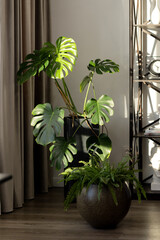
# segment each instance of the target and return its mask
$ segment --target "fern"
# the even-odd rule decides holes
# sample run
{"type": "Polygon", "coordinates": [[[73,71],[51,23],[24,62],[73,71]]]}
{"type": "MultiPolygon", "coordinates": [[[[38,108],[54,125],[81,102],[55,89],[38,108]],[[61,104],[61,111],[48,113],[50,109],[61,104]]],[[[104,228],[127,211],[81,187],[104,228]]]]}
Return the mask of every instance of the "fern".
{"type": "Polygon", "coordinates": [[[63,176],[65,183],[66,183],[72,180],[74,181],[74,183],[71,188],[66,198],[65,203],[65,209],[68,209],[69,206],[72,201],[76,198],[78,194],[80,194],[84,186],[87,190],[92,184],[97,184],[98,186],[98,199],[100,199],[100,196],[102,189],[103,186],[106,185],[111,193],[114,201],[116,205],[118,204],[115,189],[121,187],[122,187],[124,182],[132,182],[135,189],[137,193],[138,200],[140,201],[141,199],[141,195],[143,195],[145,199],[146,198],[146,194],[141,184],[135,174],[138,171],[134,169],[134,165],[133,164],[131,169],[129,165],[130,158],[126,159],[124,159],[119,163],[118,163],[117,167],[112,166],[109,161],[103,162],[99,161],[99,165],[96,158],[96,164],[94,161],[93,156],[92,159],[88,162],[80,161],[80,163],[84,165],[81,167],[71,168],[67,169],[62,173],[60,174],[63,176]]]}
{"type": "Polygon", "coordinates": [[[64,202],[64,209],[67,210],[70,204],[76,197],[80,191],[81,189],[81,185],[80,187],[81,183],[82,182],[76,181],[71,187],[69,193],[66,198],[64,202]]]}

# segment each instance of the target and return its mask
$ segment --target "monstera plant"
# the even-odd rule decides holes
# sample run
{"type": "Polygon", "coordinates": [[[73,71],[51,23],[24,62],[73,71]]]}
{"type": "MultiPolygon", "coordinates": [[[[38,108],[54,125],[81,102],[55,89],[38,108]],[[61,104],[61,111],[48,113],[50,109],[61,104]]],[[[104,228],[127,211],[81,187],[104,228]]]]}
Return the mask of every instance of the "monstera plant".
{"type": "Polygon", "coordinates": [[[60,136],[64,122],[64,111],[67,109],[72,119],[81,117],[84,120],[79,124],[82,125],[85,121],[91,129],[94,134],[87,139],[87,148],[90,153],[95,151],[102,161],[109,157],[112,148],[111,141],[108,135],[104,133],[96,134],[93,129],[93,125],[97,125],[102,126],[109,122],[109,117],[113,115],[113,111],[114,103],[111,97],[104,95],[97,99],[93,78],[95,74],[100,75],[108,73],[119,72],[119,65],[108,59],[102,60],[98,59],[90,61],[88,67],[89,72],[87,76],[85,76],[80,85],[80,92],[86,91],[83,108],[82,111],[78,111],[71,96],[71,94],[67,86],[65,79],[75,64],[77,56],[77,49],[75,41],[71,38],[59,37],[54,46],[51,42],[44,43],[44,46],[40,50],[36,50],[32,53],[27,55],[24,62],[20,64],[20,68],[17,74],[17,79],[20,84],[24,83],[32,77],[39,75],[42,71],[46,73],[49,78],[53,79],[57,88],[63,99],[66,107],[55,107],[54,109],[50,103],[42,103],[37,105],[32,112],[33,117],[30,125],[33,126],[33,134],[37,143],[44,146],[49,145],[51,165],[55,164],[58,171],[62,166],[67,167],[69,162],[73,162],[73,156],[77,153],[76,142],[74,137],[75,133],[70,139],[65,139],[64,137],[60,136]],[[93,98],[88,99],[88,96],[91,86],[93,91],[93,98]]]}
{"type": "Polygon", "coordinates": [[[25,60],[21,65],[17,74],[18,82],[22,84],[35,75],[39,75],[42,71],[46,73],[49,78],[53,79],[57,88],[63,99],[66,106],[53,108],[50,103],[42,103],[37,105],[32,112],[33,117],[31,123],[33,127],[33,134],[37,143],[43,145],[49,145],[51,164],[56,166],[58,171],[63,165],[66,169],[61,174],[65,183],[74,181],[65,200],[65,206],[67,209],[73,198],[77,197],[77,205],[80,213],[93,227],[100,228],[106,228],[115,227],[124,217],[127,213],[129,209],[131,201],[131,196],[129,188],[126,182],[131,182],[135,188],[139,199],[141,198],[141,194],[146,197],[144,190],[136,176],[137,170],[134,170],[134,163],[131,169],[128,164],[128,160],[120,162],[117,167],[111,165],[109,158],[112,148],[112,142],[108,135],[108,131],[103,132],[101,126],[106,126],[113,114],[114,103],[111,97],[105,94],[97,98],[94,83],[94,75],[99,75],[117,72],[119,71],[119,65],[108,59],[102,60],[98,59],[90,61],[88,67],[89,73],[85,76],[80,85],[80,92],[86,91],[82,110],[77,110],[66,82],[65,80],[75,64],[77,56],[77,50],[76,45],[73,39],[64,37],[60,37],[56,42],[56,46],[49,42],[45,43],[43,47],[26,56],[25,60]],[[85,161],[85,159],[81,159],[81,166],[77,167],[67,167],[70,162],[74,161],[74,155],[77,154],[76,139],[75,137],[78,130],[86,122],[92,133],[86,140],[86,147],[88,151],[89,161],[85,161]],[[64,122],[64,112],[67,108],[69,114],[73,121],[80,118],[79,124],[73,132],[73,135],[67,138],[61,136],[61,132],[64,122]],[[93,93],[93,97],[88,99],[89,93],[92,88],[93,93]],[[99,126],[99,132],[95,131],[94,125],[99,126]]]}

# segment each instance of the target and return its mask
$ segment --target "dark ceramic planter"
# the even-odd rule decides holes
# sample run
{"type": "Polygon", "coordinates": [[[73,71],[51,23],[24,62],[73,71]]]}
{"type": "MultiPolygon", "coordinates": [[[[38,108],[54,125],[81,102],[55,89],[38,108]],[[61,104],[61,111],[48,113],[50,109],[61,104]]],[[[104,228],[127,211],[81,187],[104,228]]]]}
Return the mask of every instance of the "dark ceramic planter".
{"type": "Polygon", "coordinates": [[[77,198],[77,207],[81,215],[92,227],[97,228],[115,228],[120,221],[126,216],[130,207],[131,201],[131,193],[127,184],[124,184],[122,189],[115,189],[118,202],[118,203],[117,207],[114,202],[111,194],[107,186],[104,186],[101,193],[100,200],[98,200],[98,189],[97,185],[91,185],[87,192],[86,193],[86,188],[83,189],[81,193],[77,198]]]}
{"type": "MultiPolygon", "coordinates": [[[[89,160],[89,156],[87,151],[86,148],[86,143],[85,145],[86,138],[94,134],[92,132],[90,129],[87,124],[86,124],[79,128],[75,135],[76,143],[77,143],[76,147],[77,149],[77,153],[78,154],[74,155],[74,161],[68,164],[68,167],[79,167],[83,165],[78,162],[82,160],[87,162],[89,160]]],[[[72,117],[65,117],[64,120],[64,135],[65,139],[67,139],[72,136],[77,128],[80,124],[81,118],[77,119],[78,118],[74,118],[74,124],[72,117]]],[[[64,195],[66,199],[67,194],[74,182],[75,181],[69,181],[64,187],[64,195]]],[[[97,135],[99,134],[99,129],[97,124],[96,126],[92,126],[97,135]]]]}

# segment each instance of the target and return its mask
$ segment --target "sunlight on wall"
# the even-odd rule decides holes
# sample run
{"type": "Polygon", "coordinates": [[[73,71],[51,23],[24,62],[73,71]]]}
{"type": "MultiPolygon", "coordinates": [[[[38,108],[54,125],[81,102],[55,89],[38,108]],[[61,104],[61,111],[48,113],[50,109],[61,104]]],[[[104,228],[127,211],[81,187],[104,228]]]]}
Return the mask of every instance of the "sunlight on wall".
{"type": "Polygon", "coordinates": [[[129,117],[128,110],[129,109],[127,105],[127,101],[128,103],[127,98],[128,97],[124,96],[124,118],[128,118],[129,117]]]}

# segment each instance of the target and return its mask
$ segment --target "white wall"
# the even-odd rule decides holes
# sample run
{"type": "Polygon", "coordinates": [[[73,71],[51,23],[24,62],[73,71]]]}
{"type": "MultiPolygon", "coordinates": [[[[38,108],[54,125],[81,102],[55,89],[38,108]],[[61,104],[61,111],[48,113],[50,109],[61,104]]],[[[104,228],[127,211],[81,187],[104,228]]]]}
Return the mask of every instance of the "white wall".
{"type": "MultiPolygon", "coordinates": [[[[111,119],[110,123],[108,124],[109,134],[113,144],[113,150],[111,156],[111,160],[117,162],[120,160],[125,150],[129,148],[129,69],[129,0],[50,0],[51,4],[51,34],[52,38],[51,41],[55,43],[55,40],[60,36],[72,37],[76,42],[78,50],[78,59],[73,71],[68,78],[68,84],[72,91],[73,98],[78,108],[82,109],[83,96],[79,91],[79,85],[84,76],[87,74],[87,66],[90,60],[98,58],[104,59],[108,58],[113,60],[120,65],[120,72],[115,74],[109,74],[102,77],[97,76],[96,89],[99,96],[106,94],[112,97],[115,103],[114,111],[115,111],[114,115],[111,119]]],[[[53,103],[56,105],[64,105],[56,89],[53,86],[53,103]]]]}

